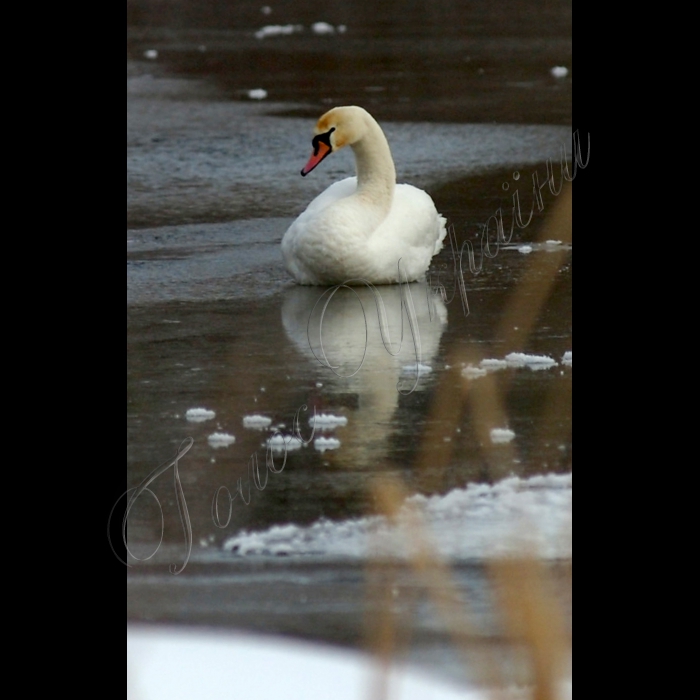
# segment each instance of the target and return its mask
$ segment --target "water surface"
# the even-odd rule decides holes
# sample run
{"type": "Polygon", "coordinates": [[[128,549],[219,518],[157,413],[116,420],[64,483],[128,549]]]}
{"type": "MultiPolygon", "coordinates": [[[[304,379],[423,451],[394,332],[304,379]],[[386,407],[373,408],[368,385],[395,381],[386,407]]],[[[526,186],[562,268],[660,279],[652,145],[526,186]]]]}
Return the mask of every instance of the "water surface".
{"type": "MultiPolygon", "coordinates": [[[[482,261],[481,229],[501,207],[510,233],[514,192],[520,192],[526,218],[532,206],[532,175],[546,179],[546,161],[571,148],[571,78],[554,79],[552,66],[571,65],[570,3],[515,3],[500,11],[480,3],[331,3],[279,2],[270,17],[248,3],[127,2],[127,486],[134,487],[190,438],[195,444],[178,465],[195,540],[188,566],[180,577],[169,574],[168,563],[184,563],[187,551],[170,472],[151,487],[163,506],[164,540],[155,558],[128,570],[126,611],[130,620],[200,624],[288,634],[353,646],[363,645],[365,614],[381,604],[367,600],[367,559],[334,556],[333,550],[280,557],[265,549],[245,557],[224,545],[244,532],[268,536],[276,526],[310,527],[324,518],[340,527],[377,511],[371,484],[377,475],[399,478],[409,494],[443,497],[468,486],[572,471],[572,368],[564,355],[572,350],[572,243],[565,194],[544,193],[543,210],[505,246],[492,244],[482,261]],[[333,181],[354,173],[351,154],[340,153],[304,180],[297,174],[309,155],[312,124],[325,109],[337,103],[361,103],[380,118],[391,143],[400,179],[428,190],[453,228],[458,251],[466,240],[473,244],[480,274],[474,275],[463,257],[468,311],[456,290],[455,258],[449,246],[435,261],[429,285],[412,285],[421,353],[416,363],[416,337],[407,328],[406,289],[381,289],[391,336],[388,352],[377,325],[376,298],[370,290],[338,293],[323,326],[331,368],[320,361],[318,320],[309,324],[324,290],[296,288],[284,271],[279,244],[287,227],[310,200],[333,181]],[[214,526],[211,501],[221,486],[233,493],[248,481],[253,454],[264,471],[273,428],[288,436],[301,407],[302,433],[308,438],[313,411],[346,419],[348,424],[318,436],[338,442],[326,451],[314,441],[290,453],[283,473],[271,473],[263,491],[252,488],[250,505],[235,502],[226,529],[214,526]],[[513,352],[549,356],[555,363],[546,369],[512,365],[484,377],[468,373],[486,359],[504,360],[513,352]],[[289,23],[305,28],[291,36],[258,40],[254,34],[264,25],[289,23]],[[317,20],[348,27],[345,33],[317,37],[310,28],[317,20]],[[270,430],[246,429],[244,419],[257,414],[271,420],[270,430]],[[186,420],[188,410],[209,409],[216,417],[202,424],[186,420]],[[496,427],[513,431],[513,442],[497,445],[490,436],[496,427]],[[216,432],[236,438],[228,448],[209,441],[216,432]],[[248,90],[267,89],[268,101],[250,101],[248,90]],[[158,60],[146,60],[145,51],[158,51],[158,60]]],[[[450,640],[420,591],[414,570],[403,560],[393,570],[398,603],[409,616],[416,660],[462,677],[450,640]]],[[[474,663],[503,641],[481,555],[473,552],[453,564],[455,584],[475,612],[474,663]]],[[[161,516],[152,497],[138,502],[128,529],[135,553],[148,556],[161,539],[161,516]]],[[[566,603],[568,579],[557,560],[548,559],[566,603]]]]}

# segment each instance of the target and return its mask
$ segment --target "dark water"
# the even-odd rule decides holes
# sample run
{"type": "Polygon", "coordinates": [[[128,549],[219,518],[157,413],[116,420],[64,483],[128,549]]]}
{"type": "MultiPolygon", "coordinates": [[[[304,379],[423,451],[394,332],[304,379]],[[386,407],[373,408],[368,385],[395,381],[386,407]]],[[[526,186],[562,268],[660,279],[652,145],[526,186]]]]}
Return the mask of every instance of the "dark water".
{"type": "Polygon", "coordinates": [[[320,4],[293,0],[271,3],[273,14],[262,14],[263,2],[152,2],[139,0],[127,2],[127,55],[137,60],[147,50],[157,49],[166,63],[186,75],[203,76],[222,93],[236,99],[249,89],[262,87],[270,92],[270,99],[291,103],[286,112],[313,117],[326,104],[362,104],[381,120],[475,123],[572,124],[572,82],[553,78],[549,71],[555,66],[572,67],[572,3],[568,0],[481,2],[457,0],[368,2],[361,0],[341,0],[320,4]],[[293,36],[256,40],[255,33],[265,25],[302,25],[306,30],[293,36]],[[320,21],[348,28],[343,35],[317,37],[309,28],[320,21]]]}
{"type": "MultiPolygon", "coordinates": [[[[402,179],[428,190],[454,229],[457,245],[471,240],[481,264],[480,228],[502,206],[509,226],[513,192],[520,190],[526,218],[532,206],[532,174],[546,180],[546,160],[570,149],[572,78],[555,79],[553,66],[571,66],[571,3],[387,2],[272,3],[272,15],[260,12],[265,3],[181,2],[127,2],[127,486],[133,488],[191,437],[195,445],[179,464],[194,535],[192,559],[181,577],[170,576],[166,565],[183,559],[183,535],[170,474],[152,486],[164,508],[165,542],[156,558],[129,570],[127,581],[128,619],[244,628],[356,645],[362,644],[366,577],[362,563],[235,558],[220,549],[226,539],[243,530],[362,517],[375,508],[368,481],[381,473],[400,477],[410,493],[443,494],[471,483],[494,483],[506,477],[569,472],[572,458],[572,369],[561,364],[549,371],[506,370],[484,385],[464,381],[463,366],[518,352],[561,358],[572,349],[572,232],[555,217],[564,197],[547,194],[528,228],[516,229],[512,244],[536,243],[529,256],[513,245],[491,248],[480,275],[465,273],[470,315],[458,296],[450,301],[455,282],[454,258],[448,249],[435,260],[432,281],[446,284],[449,304],[425,288],[413,288],[416,298],[439,306],[434,318],[422,315],[423,360],[432,370],[409,391],[412,342],[395,361],[374,336],[363,373],[341,380],[312,355],[307,321],[323,290],[296,289],[283,270],[279,245],[287,226],[315,195],[333,181],[352,173],[352,157],[342,153],[305,181],[297,173],[307,158],[313,121],[332,104],[361,103],[383,122],[402,179]],[[290,455],[288,467],[246,506],[234,508],[229,528],[218,530],[211,519],[212,497],[221,485],[234,492],[254,453],[264,462],[267,435],[243,428],[243,418],[259,413],[288,430],[301,406],[349,418],[348,428],[337,432],[342,447],[324,454],[311,446],[290,455]],[[489,391],[499,398],[498,414],[518,436],[512,448],[496,448],[485,438],[493,424],[489,391]],[[279,23],[305,27],[293,36],[256,39],[255,31],[279,23]],[[344,34],[316,37],[309,27],[319,20],[348,28],[344,34]],[[217,419],[200,425],[184,418],[193,407],[213,410],[217,419]],[[234,434],[236,444],[216,450],[208,441],[213,431],[234,434]],[[261,87],[270,93],[266,102],[251,101],[246,93],[261,87]],[[551,238],[564,243],[557,250],[542,244],[551,238]],[[145,51],[159,51],[157,60],[145,59],[145,51]]],[[[455,567],[457,586],[475,605],[481,630],[474,654],[499,640],[482,561],[455,567]]],[[[442,627],[419,605],[415,619],[416,659],[456,675],[453,652],[442,627]]],[[[364,341],[354,298],[338,298],[334,337],[349,339],[335,357],[349,366],[363,357],[364,341]]],[[[152,552],[160,539],[160,515],[153,503],[142,502],[129,526],[136,552],[152,552]]],[[[401,309],[400,290],[383,290],[388,308],[401,309]]],[[[399,589],[411,589],[412,572],[401,569],[399,589]]]]}

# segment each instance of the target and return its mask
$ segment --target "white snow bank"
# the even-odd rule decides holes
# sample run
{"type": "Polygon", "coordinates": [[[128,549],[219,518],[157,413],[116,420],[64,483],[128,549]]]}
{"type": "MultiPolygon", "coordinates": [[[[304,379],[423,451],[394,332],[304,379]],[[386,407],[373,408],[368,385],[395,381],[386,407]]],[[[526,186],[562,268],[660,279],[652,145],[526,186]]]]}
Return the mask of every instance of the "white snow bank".
{"type": "MultiPolygon", "coordinates": [[[[417,496],[408,500],[403,509],[404,519],[415,509],[422,513],[428,526],[427,535],[442,556],[457,561],[481,560],[529,551],[545,559],[567,558],[571,556],[572,492],[573,475],[569,474],[534,477],[529,479],[511,478],[494,485],[473,485],[431,498],[417,496]]],[[[369,517],[335,522],[323,520],[306,527],[291,525],[274,527],[262,532],[243,532],[227,541],[223,549],[244,556],[263,555],[270,556],[318,556],[334,558],[365,558],[376,554],[404,559],[410,556],[413,536],[406,537],[406,530],[389,524],[383,517],[369,517]]]]}
{"type": "MultiPolygon", "coordinates": [[[[376,662],[364,654],[288,639],[168,627],[127,626],[127,700],[191,700],[195,698],[244,698],[248,700],[328,700],[367,700],[371,683],[377,672],[376,662]]],[[[394,665],[391,670],[390,685],[393,700],[488,700],[493,694],[447,684],[424,672],[394,665]]],[[[498,694],[504,700],[530,700],[529,694],[498,694]]],[[[557,700],[571,700],[571,686],[568,682],[557,700]]]]}

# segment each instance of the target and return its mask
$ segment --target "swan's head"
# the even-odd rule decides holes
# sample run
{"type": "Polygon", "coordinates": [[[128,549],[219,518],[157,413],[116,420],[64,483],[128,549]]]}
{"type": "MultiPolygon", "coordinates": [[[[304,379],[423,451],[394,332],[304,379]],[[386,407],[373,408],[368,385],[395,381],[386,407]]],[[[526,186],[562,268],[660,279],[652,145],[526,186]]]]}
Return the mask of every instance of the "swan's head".
{"type": "Polygon", "coordinates": [[[363,109],[359,107],[340,107],[327,112],[318,122],[315,129],[313,143],[314,151],[307,165],[302,171],[302,176],[306,177],[310,173],[326,158],[333,153],[347,146],[351,146],[359,141],[366,134],[368,127],[368,119],[372,120],[371,116],[363,109]]]}

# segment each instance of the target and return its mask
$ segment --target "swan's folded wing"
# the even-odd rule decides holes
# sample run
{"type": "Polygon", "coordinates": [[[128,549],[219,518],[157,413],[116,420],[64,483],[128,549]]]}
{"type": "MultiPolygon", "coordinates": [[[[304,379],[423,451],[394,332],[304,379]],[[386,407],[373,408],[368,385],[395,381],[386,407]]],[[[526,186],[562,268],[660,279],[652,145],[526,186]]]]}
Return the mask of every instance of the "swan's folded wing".
{"type": "Polygon", "coordinates": [[[397,185],[392,211],[389,216],[372,237],[372,254],[375,260],[382,261],[388,272],[390,267],[393,275],[397,274],[400,259],[402,275],[406,275],[411,281],[422,279],[427,271],[434,256],[442,250],[447,233],[445,218],[439,215],[432,199],[426,192],[409,185],[397,185]]]}
{"type": "Polygon", "coordinates": [[[396,187],[395,198],[390,217],[394,231],[394,236],[401,239],[404,245],[428,249],[432,255],[442,249],[442,243],[446,237],[445,220],[438,212],[432,199],[426,192],[410,185],[403,184],[396,187]]]}

